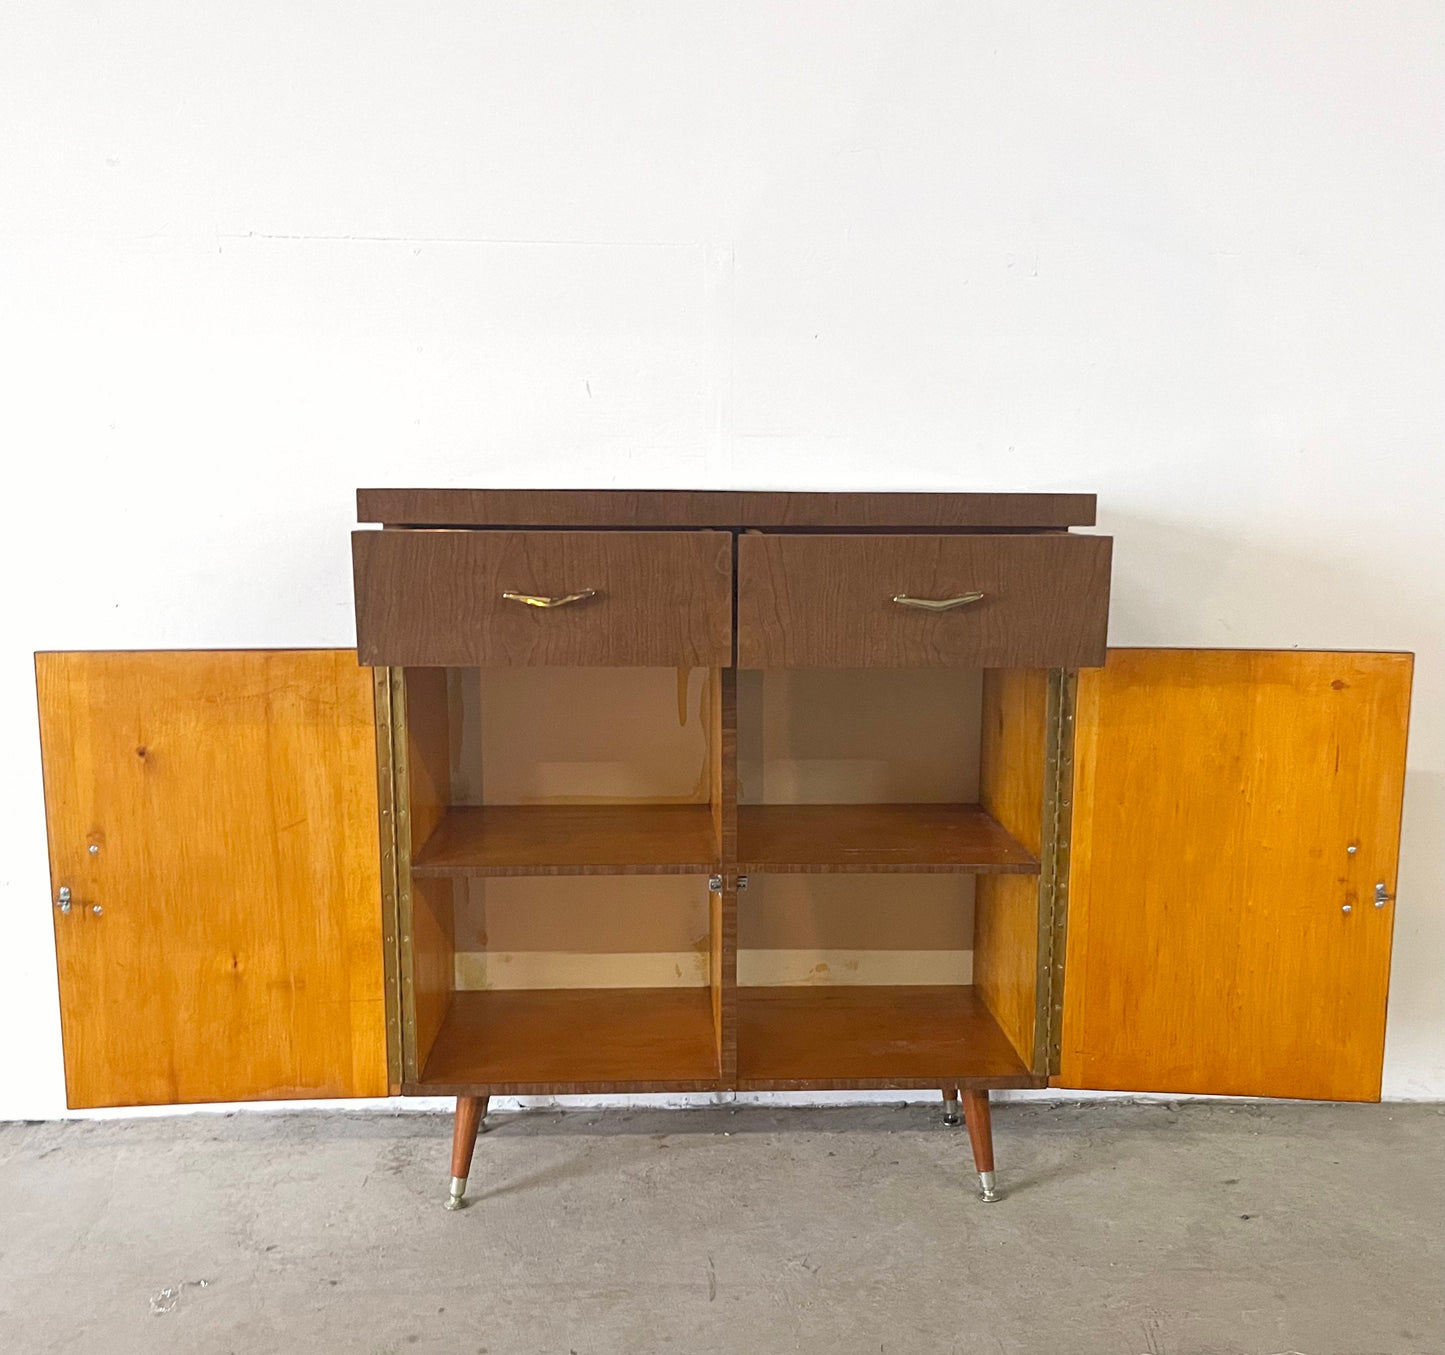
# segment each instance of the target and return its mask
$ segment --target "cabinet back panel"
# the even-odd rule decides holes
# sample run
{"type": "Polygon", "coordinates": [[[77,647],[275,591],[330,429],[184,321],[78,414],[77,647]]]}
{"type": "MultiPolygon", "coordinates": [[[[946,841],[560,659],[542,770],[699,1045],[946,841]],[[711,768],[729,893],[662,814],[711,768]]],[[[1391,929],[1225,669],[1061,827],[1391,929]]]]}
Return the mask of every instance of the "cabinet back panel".
{"type": "MultiPolygon", "coordinates": [[[[965,670],[789,669],[739,673],[739,781],[744,804],[968,803],[978,798],[980,672],[965,670]]],[[[974,879],[970,876],[867,873],[852,874],[756,873],[738,900],[738,981],[742,986],[968,984],[972,965],[974,879]]]]}
{"type": "Polygon", "coordinates": [[[798,670],[741,671],[738,675],[739,803],[754,804],[972,802],[978,799],[979,731],[982,673],[965,670],[798,670]]]}
{"type": "Polygon", "coordinates": [[[1072,1087],[1352,1100],[1379,1099],[1394,907],[1373,905],[1376,882],[1395,890],[1412,661],[1410,655],[1288,651],[1112,650],[1105,668],[1080,674],[1061,1082],[1072,1087]]]}
{"type": "Polygon", "coordinates": [[[351,651],[39,653],[36,662],[52,884],[70,888],[76,904],[55,917],[68,1104],[78,1107],[387,1094],[372,677],[351,651]]]}
{"type": "Polygon", "coordinates": [[[467,785],[480,785],[480,803],[497,805],[619,803],[643,804],[710,803],[710,726],[715,723],[709,670],[696,668],[536,668],[463,670],[459,679],[477,687],[476,728],[461,731],[461,746],[480,763],[467,785]]]}
{"type": "Polygon", "coordinates": [[[783,874],[753,876],[739,901],[739,982],[745,986],[812,984],[967,984],[972,973],[973,881],[958,875],[830,874],[828,875],[783,874]]]}
{"type": "Polygon", "coordinates": [[[709,897],[706,876],[637,876],[534,877],[471,879],[459,882],[456,913],[456,986],[460,989],[583,988],[703,986],[709,983],[710,934],[709,897]]]}

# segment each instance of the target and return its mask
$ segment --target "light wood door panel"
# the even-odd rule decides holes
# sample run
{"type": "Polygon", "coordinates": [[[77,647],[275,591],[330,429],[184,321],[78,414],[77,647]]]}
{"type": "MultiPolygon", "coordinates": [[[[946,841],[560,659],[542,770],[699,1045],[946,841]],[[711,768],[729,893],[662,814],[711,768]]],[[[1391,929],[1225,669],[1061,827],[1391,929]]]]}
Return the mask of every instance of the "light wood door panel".
{"type": "Polygon", "coordinates": [[[1408,654],[1280,651],[1110,650],[1106,667],[1079,674],[1072,848],[1060,1085],[1081,1088],[1364,1100],[1379,1098],[1394,906],[1375,907],[1376,882],[1395,892],[1412,659],[1408,654]]]}
{"type": "Polygon", "coordinates": [[[36,664],[53,898],[66,886],[73,900],[68,914],[54,908],[68,1102],[73,1107],[387,1094],[372,678],[352,651],[38,653],[36,664]]]}

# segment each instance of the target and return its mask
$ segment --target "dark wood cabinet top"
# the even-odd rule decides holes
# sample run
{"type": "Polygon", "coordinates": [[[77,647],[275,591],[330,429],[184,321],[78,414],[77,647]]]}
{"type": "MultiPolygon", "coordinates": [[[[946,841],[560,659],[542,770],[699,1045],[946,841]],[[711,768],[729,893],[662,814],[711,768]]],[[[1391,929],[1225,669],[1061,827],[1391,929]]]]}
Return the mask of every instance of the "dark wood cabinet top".
{"type": "Polygon", "coordinates": [[[766,491],[651,490],[397,489],[358,489],[358,521],[389,526],[663,528],[714,527],[723,528],[918,530],[1056,530],[1095,525],[1096,495],[1079,493],[778,492],[766,491]]]}

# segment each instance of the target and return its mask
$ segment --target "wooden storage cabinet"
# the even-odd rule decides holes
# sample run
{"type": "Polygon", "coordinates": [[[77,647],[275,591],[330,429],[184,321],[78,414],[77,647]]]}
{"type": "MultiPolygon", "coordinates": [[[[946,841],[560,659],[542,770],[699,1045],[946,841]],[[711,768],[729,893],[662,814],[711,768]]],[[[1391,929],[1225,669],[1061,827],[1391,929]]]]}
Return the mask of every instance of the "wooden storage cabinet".
{"type": "Polygon", "coordinates": [[[353,535],[359,652],[36,656],[69,1097],[73,1105],[400,1092],[458,1097],[451,1202],[459,1203],[488,1096],[612,1091],[932,1087],[966,1113],[986,1198],[994,1193],[989,1090],[1043,1085],[1359,1099],[1378,1098],[1411,668],[1410,655],[1106,649],[1110,540],[1068,530],[1093,524],[1091,495],[884,495],[378,490],[360,492],[361,521],[385,524],[353,535]]]}

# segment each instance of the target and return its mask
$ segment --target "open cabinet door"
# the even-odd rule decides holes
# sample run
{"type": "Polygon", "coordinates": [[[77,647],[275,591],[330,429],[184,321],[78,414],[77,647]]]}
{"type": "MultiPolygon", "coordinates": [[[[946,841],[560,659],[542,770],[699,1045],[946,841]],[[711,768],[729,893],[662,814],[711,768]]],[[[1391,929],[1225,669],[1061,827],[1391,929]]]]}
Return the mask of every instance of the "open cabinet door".
{"type": "Polygon", "coordinates": [[[372,676],[351,651],[41,653],[36,665],[68,1104],[79,1107],[386,1094],[388,1089],[372,676]]]}
{"type": "Polygon", "coordinates": [[[1079,674],[1074,767],[1073,823],[1059,1085],[1081,1088],[1352,1100],[1377,1100],[1380,1092],[1412,662],[1411,655],[1283,651],[1111,650],[1105,667],[1079,674]]]}

